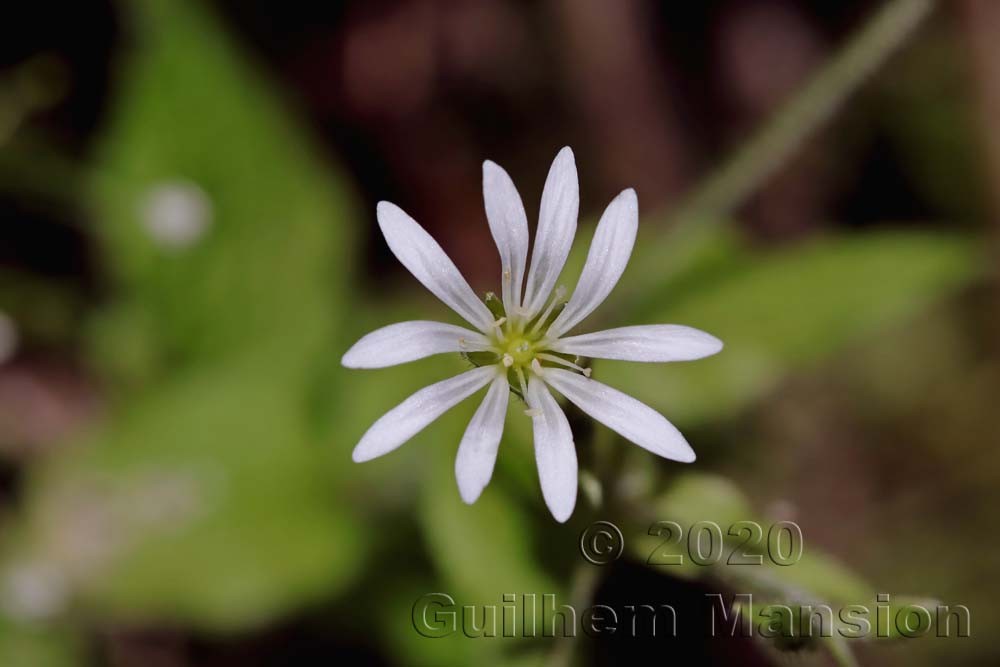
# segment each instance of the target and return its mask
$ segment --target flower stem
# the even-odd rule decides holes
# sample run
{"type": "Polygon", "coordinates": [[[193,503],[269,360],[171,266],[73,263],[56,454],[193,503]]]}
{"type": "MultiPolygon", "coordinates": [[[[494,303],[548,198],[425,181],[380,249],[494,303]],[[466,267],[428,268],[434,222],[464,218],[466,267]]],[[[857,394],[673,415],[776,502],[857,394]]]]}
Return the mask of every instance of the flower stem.
{"type": "MultiPolygon", "coordinates": [[[[580,613],[589,606],[600,579],[600,568],[584,560],[574,568],[570,585],[570,604],[573,609],[580,613]]],[[[574,650],[582,638],[574,636],[558,638],[546,662],[547,667],[572,667],[574,650]]]]}

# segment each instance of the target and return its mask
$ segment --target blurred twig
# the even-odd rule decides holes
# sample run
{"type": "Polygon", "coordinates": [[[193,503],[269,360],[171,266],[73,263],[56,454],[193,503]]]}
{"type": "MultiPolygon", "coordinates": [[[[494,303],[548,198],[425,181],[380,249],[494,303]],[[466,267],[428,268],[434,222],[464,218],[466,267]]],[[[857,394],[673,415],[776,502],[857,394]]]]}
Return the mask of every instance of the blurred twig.
{"type": "MultiPolygon", "coordinates": [[[[750,195],[762,186],[775,171],[790,158],[805,140],[830,120],[849,98],[918,28],[935,7],[935,0],[890,0],[880,11],[861,27],[821,70],[768,121],[727,161],[704,181],[672,215],[667,252],[689,255],[725,221],[728,215],[750,195]]],[[[663,253],[649,253],[642,261],[646,264],[635,274],[659,281],[663,279],[665,265],[675,272],[681,268],[683,261],[665,261],[663,253]]]]}
{"type": "Polygon", "coordinates": [[[857,32],[834,58],[727,162],[704,182],[676,214],[678,226],[703,225],[706,218],[718,218],[728,213],[762,185],[794,152],[807,137],[828,121],[869,76],[913,33],[934,7],[934,0],[893,0],[857,32]]]}
{"type": "Polygon", "coordinates": [[[0,148],[5,145],[34,113],[48,109],[61,101],[67,91],[67,74],[65,64],[52,54],[43,54],[32,57],[0,76],[0,148]]]}

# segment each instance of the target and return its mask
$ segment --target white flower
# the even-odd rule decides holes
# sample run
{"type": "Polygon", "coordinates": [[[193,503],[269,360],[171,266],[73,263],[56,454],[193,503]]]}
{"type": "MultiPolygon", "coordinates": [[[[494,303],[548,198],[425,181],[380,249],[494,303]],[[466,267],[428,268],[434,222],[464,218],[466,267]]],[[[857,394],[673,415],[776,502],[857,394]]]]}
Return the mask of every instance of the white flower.
{"type": "Polygon", "coordinates": [[[478,367],[420,390],[377,420],[363,436],[352,453],[358,463],[393,451],[455,405],[488,385],[486,395],[464,433],[456,458],[456,476],[462,499],[474,503],[491,478],[506,416],[509,392],[514,391],[526,401],[533,424],[535,455],[544,499],[554,517],[562,523],[573,513],[577,492],[577,460],[573,437],[566,416],[550,392],[551,387],[583,411],[632,442],[662,457],[690,463],[696,456],[680,432],[663,417],[643,403],[589,377],[591,369],[578,366],[581,357],[650,362],[692,360],[718,353],[723,343],[705,332],[678,325],[632,326],[572,336],[565,335],[603,303],[619,279],[630,257],[638,226],[637,198],[632,188],[624,191],[613,200],[601,217],[576,289],[566,303],[562,287],[553,291],[576,232],[579,196],[573,152],[566,146],[556,156],[545,183],[531,263],[528,268],[528,223],[521,199],[507,172],[489,160],[483,166],[485,210],[502,262],[502,299],[479,299],[451,261],[429,234],[397,206],[384,201],[377,205],[378,224],[393,254],[424,286],[476,329],[428,321],[411,321],[386,326],[363,337],[343,356],[342,365],[351,368],[381,368],[445,352],[461,352],[478,367]]]}

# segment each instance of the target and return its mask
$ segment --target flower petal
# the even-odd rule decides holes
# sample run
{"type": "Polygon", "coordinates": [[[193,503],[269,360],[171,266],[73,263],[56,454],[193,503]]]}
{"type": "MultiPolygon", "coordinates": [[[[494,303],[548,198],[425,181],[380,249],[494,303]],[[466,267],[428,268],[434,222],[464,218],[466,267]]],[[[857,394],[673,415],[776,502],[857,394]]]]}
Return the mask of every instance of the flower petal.
{"type": "Polygon", "coordinates": [[[533,417],[534,448],[543,496],[550,511],[557,521],[564,522],[571,516],[576,503],[578,466],[573,436],[567,418],[541,379],[533,375],[528,382],[528,403],[533,410],[537,411],[533,417]]]}
{"type": "Polygon", "coordinates": [[[385,326],[366,335],[358,341],[342,356],[341,364],[349,368],[381,368],[404,363],[440,353],[470,351],[486,349],[490,344],[489,339],[480,333],[454,325],[430,321],[409,321],[385,326]]]}
{"type": "Polygon", "coordinates": [[[355,462],[367,461],[387,453],[400,446],[448,410],[487,384],[498,370],[492,366],[485,366],[471,370],[421,389],[377,420],[362,437],[353,452],[352,457],[355,462]]]}
{"type": "Polygon", "coordinates": [[[542,195],[539,218],[525,291],[524,306],[529,318],[541,311],[562,270],[571,247],[576,230],[579,205],[579,186],[573,151],[568,147],[564,147],[555,158],[548,174],[542,195]]]}
{"type": "Polygon", "coordinates": [[[509,313],[520,307],[529,242],[528,225],[524,207],[517,190],[507,172],[498,165],[488,160],[483,163],[483,186],[485,209],[491,232],[499,251],[503,273],[502,288],[502,296],[505,309],[509,313]]]}
{"type": "Polygon", "coordinates": [[[380,228],[391,250],[403,265],[430,291],[453,310],[482,331],[489,331],[492,325],[493,318],[484,303],[478,298],[454,264],[428,233],[408,215],[398,207],[388,201],[380,201],[377,206],[377,216],[380,228]]]}
{"type": "Polygon", "coordinates": [[[471,504],[476,501],[488,483],[492,475],[503,430],[510,391],[507,379],[505,374],[498,374],[490,385],[485,398],[471,420],[464,434],[458,450],[455,465],[456,477],[461,496],[464,502],[471,504]]]}
{"type": "Polygon", "coordinates": [[[665,324],[622,327],[564,338],[556,341],[551,346],[552,351],[594,358],[647,362],[664,362],[700,359],[718,353],[724,344],[711,334],[686,326],[665,324]]]}
{"type": "Polygon", "coordinates": [[[619,280],[628,262],[635,240],[638,223],[638,208],[636,195],[633,189],[627,189],[618,195],[609,205],[600,219],[579,281],[568,304],[549,328],[550,336],[557,337],[570,329],[586,317],[603,302],[619,280]]]}
{"type": "Polygon", "coordinates": [[[695,454],[680,432],[661,415],[645,404],[615,389],[594,380],[572,372],[548,367],[544,372],[544,380],[587,414],[636,444],[662,457],[683,462],[694,462],[695,454]]]}

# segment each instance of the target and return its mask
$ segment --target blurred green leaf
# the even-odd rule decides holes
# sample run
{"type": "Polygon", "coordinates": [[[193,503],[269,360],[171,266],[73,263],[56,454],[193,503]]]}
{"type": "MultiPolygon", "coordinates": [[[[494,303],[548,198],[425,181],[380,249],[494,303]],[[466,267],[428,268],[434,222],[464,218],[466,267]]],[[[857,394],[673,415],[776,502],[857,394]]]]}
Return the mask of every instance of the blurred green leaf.
{"type": "Polygon", "coordinates": [[[631,545],[632,553],[644,562],[652,560],[651,566],[665,573],[690,578],[710,575],[727,582],[738,590],[755,593],[777,602],[800,598],[849,603],[874,599],[874,590],[847,568],[806,542],[801,557],[789,565],[778,565],[768,554],[768,533],[772,524],[754,511],[750,501],[735,483],[722,476],[702,473],[682,473],[655,499],[653,515],[656,521],[674,521],[680,529],[680,539],[664,526],[659,535],[644,534],[637,528],[630,528],[641,535],[631,545]],[[693,563],[690,557],[692,529],[703,522],[713,522],[719,526],[725,545],[718,563],[704,566],[693,563]],[[762,529],[759,544],[756,537],[730,528],[746,522],[756,522],[762,529]],[[764,554],[760,564],[730,563],[731,555],[764,554]],[[680,554],[684,563],[666,563],[665,554],[680,554]]]}
{"type": "Polygon", "coordinates": [[[878,613],[873,613],[872,623],[875,626],[871,635],[879,639],[897,640],[918,637],[934,632],[935,624],[938,619],[937,609],[942,603],[938,600],[926,597],[890,595],[887,603],[876,603],[884,608],[878,613]],[[879,619],[884,620],[880,628],[878,624],[879,619]]]}
{"type": "MultiPolygon", "coordinates": [[[[742,253],[732,256],[730,267],[721,267],[714,275],[698,265],[691,268],[698,280],[681,275],[675,279],[682,289],[669,301],[659,292],[643,301],[623,324],[666,322],[695,326],[716,335],[727,345],[719,355],[695,362],[669,365],[597,362],[594,375],[663,409],[669,418],[685,423],[724,418],[765,394],[788,372],[817,363],[851,342],[913,315],[971,278],[977,272],[978,260],[972,240],[938,234],[897,231],[824,238],[795,247],[759,254],[742,253]]],[[[657,244],[638,252],[655,252],[657,244]]],[[[708,266],[719,267],[718,256],[708,266]]]]}
{"type": "MultiPolygon", "coordinates": [[[[469,665],[506,665],[509,658],[504,651],[505,647],[515,641],[507,638],[469,637],[464,634],[459,620],[457,632],[445,636],[429,637],[420,634],[414,627],[412,619],[417,601],[429,594],[442,592],[440,583],[427,580],[417,581],[408,580],[401,583],[400,589],[394,597],[386,603],[385,612],[381,619],[380,632],[386,637],[388,645],[396,657],[398,663],[416,667],[465,667],[469,665]]],[[[462,601],[451,594],[456,603],[457,613],[460,620],[462,601]]],[[[417,607],[418,618],[424,609],[417,607]]],[[[498,617],[498,635],[500,630],[498,617]]]]}
{"type": "Polygon", "coordinates": [[[838,636],[828,638],[824,643],[824,646],[838,667],[857,667],[858,663],[846,639],[838,636]]]}
{"type": "Polygon", "coordinates": [[[343,591],[359,572],[366,542],[335,474],[328,442],[318,441],[317,411],[338,400],[340,383],[330,375],[346,300],[348,204],[334,176],[309,149],[308,140],[201,4],[171,0],[144,0],[127,6],[137,44],[125,59],[108,128],[100,142],[91,202],[112,283],[106,307],[91,326],[92,346],[112,382],[107,420],[86,439],[31,477],[23,542],[15,556],[58,568],[74,599],[117,618],[161,619],[226,631],[255,625],[343,591]]]}
{"type": "Polygon", "coordinates": [[[130,51],[117,86],[118,94],[107,133],[102,138],[98,153],[100,170],[93,189],[93,210],[119,299],[140,305],[131,307],[142,317],[116,318],[98,331],[113,342],[97,346],[113,369],[115,342],[137,334],[131,323],[143,323],[140,335],[155,338],[149,345],[160,350],[154,357],[173,368],[184,363],[226,355],[261,337],[285,337],[341,308],[348,265],[347,202],[335,178],[311,150],[303,134],[267,85],[253,72],[201,4],[186,1],[146,0],[129,5],[137,34],[135,51],[130,51]],[[191,242],[175,243],[160,240],[150,229],[156,197],[177,218],[202,220],[204,231],[191,242]],[[116,338],[112,331],[118,322],[126,328],[116,338]]]}
{"type": "Polygon", "coordinates": [[[749,518],[753,514],[750,502],[734,482],[723,476],[707,473],[687,472],[677,476],[662,494],[657,498],[656,507],[658,512],[680,522],[690,525],[699,521],[711,520],[723,525],[729,525],[749,518]]]}
{"type": "Polygon", "coordinates": [[[278,372],[267,373],[255,362],[238,368],[222,367],[173,382],[132,408],[35,479],[30,493],[31,529],[26,557],[60,565],[85,602],[114,616],[183,620],[205,628],[233,629],[262,622],[314,600],[325,599],[343,589],[360,570],[364,539],[361,531],[329,485],[322,467],[317,467],[317,444],[305,437],[299,396],[285,391],[278,372]]]}
{"type": "Polygon", "coordinates": [[[432,457],[433,467],[424,483],[419,510],[420,523],[427,542],[427,547],[449,592],[469,604],[502,604],[501,593],[560,593],[560,588],[539,566],[532,537],[534,533],[523,508],[510,498],[499,484],[492,484],[472,506],[461,502],[454,476],[454,453],[469,415],[461,415],[456,419],[464,425],[453,445],[438,448],[426,455],[432,457]]]}
{"type": "Polygon", "coordinates": [[[0,664],[13,667],[27,666],[36,667],[71,667],[79,664],[79,641],[64,628],[57,629],[41,624],[16,624],[7,620],[0,614],[0,664]]]}
{"type": "MultiPolygon", "coordinates": [[[[406,511],[410,491],[397,488],[419,482],[419,498],[416,507],[418,526],[438,578],[414,581],[410,567],[418,560],[412,552],[416,545],[407,544],[392,555],[408,575],[392,588],[393,594],[380,611],[381,630],[390,646],[407,664],[435,666],[538,664],[538,655],[524,651],[525,639],[468,637],[461,627],[462,606],[475,605],[479,614],[484,605],[503,606],[503,593],[560,594],[561,589],[539,565],[531,521],[523,509],[496,478],[473,506],[461,502],[454,475],[454,459],[459,440],[481,394],[464,402],[391,454],[371,466],[363,466],[354,476],[365,476],[367,467],[378,468],[379,482],[368,487],[374,493],[390,499],[400,511],[406,511]],[[455,634],[432,639],[419,635],[410,620],[415,600],[431,593],[446,593],[455,600],[459,622],[455,634]]],[[[384,404],[388,385],[393,394],[409,394],[410,388],[401,389],[392,382],[381,384],[382,402],[369,397],[368,403],[384,404]]],[[[387,410],[395,403],[391,401],[377,410],[387,410]]],[[[425,377],[420,386],[434,380],[425,377]]],[[[503,630],[498,617],[498,633],[503,630]]],[[[397,569],[389,562],[390,571],[397,569]]]]}

